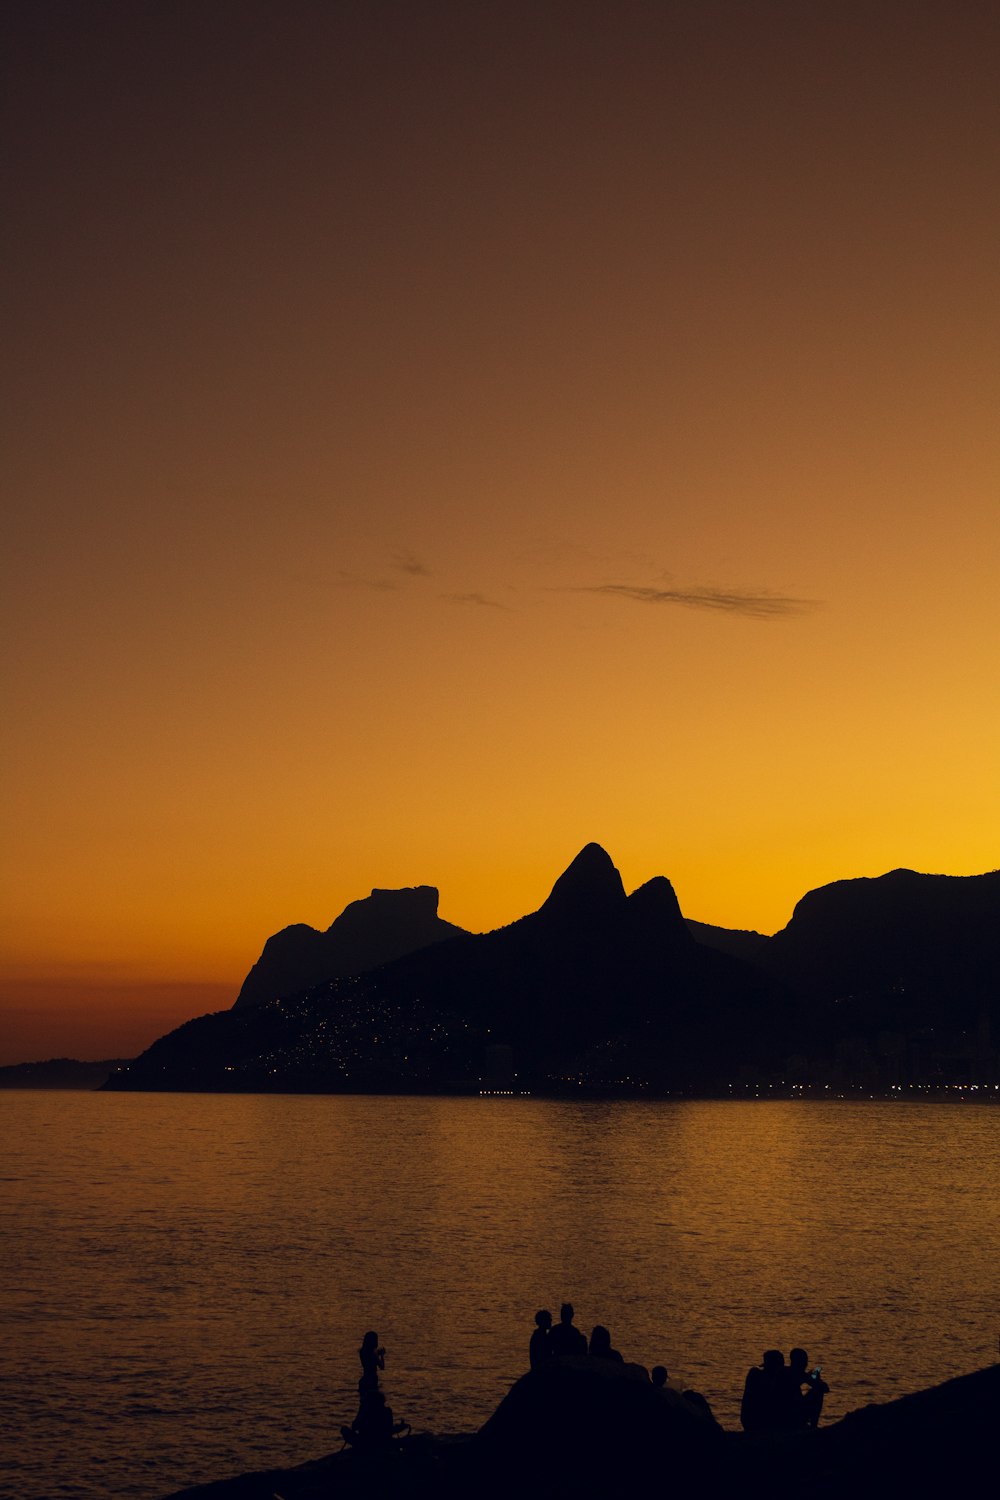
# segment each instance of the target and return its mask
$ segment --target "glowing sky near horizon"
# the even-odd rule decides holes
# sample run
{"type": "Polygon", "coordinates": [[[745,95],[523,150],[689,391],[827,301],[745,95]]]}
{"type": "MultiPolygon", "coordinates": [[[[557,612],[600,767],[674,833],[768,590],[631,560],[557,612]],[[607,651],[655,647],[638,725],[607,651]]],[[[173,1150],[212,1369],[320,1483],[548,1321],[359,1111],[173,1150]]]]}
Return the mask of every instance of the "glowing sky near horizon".
{"type": "Polygon", "coordinates": [[[60,4],[41,0],[5,18],[5,432],[3,923],[0,963],[0,1059],[130,1053],[184,1017],[228,1003],[268,934],[295,920],[322,927],[374,885],[437,884],[444,918],[481,931],[533,910],[584,842],[604,844],[630,889],[658,873],[671,878],[686,916],[774,932],[809,887],[898,867],[966,875],[998,865],[1000,406],[1000,11],[980,3],[671,0],[609,3],[60,4]]]}

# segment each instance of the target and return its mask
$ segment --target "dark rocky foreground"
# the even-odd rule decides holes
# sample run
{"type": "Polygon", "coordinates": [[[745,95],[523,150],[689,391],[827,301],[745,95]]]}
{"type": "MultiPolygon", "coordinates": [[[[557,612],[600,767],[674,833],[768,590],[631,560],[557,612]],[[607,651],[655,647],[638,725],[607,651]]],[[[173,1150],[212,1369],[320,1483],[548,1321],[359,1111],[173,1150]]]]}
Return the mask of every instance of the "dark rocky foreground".
{"type": "Polygon", "coordinates": [[[655,1391],[640,1368],[583,1359],[560,1361],[519,1379],[478,1434],[459,1437],[412,1436],[382,1455],[335,1453],[293,1469],[266,1471],[177,1492],[166,1500],[368,1500],[454,1499],[582,1500],[631,1495],[641,1500],[681,1488],[692,1497],[781,1497],[935,1496],[990,1489],[995,1480],[1000,1391],[1000,1364],[883,1405],[869,1405],[816,1432],[761,1438],[724,1432],[671,1390],[655,1391]]]}

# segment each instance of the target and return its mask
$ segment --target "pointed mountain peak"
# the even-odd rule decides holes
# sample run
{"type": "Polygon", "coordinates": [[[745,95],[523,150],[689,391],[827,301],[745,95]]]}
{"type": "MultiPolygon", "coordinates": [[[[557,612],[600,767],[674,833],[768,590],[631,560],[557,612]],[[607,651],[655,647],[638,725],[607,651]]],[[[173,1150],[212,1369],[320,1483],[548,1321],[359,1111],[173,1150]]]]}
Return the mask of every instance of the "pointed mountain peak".
{"type": "Polygon", "coordinates": [[[623,903],[626,898],[621,876],[606,851],[595,842],[585,846],[555,883],[552,891],[540,911],[547,915],[568,915],[585,917],[592,913],[604,912],[623,903]]]}
{"type": "Polygon", "coordinates": [[[684,921],[675,892],[669,880],[657,875],[632,892],[628,898],[628,908],[636,936],[642,934],[660,944],[666,943],[681,948],[691,947],[693,940],[684,921]]]}

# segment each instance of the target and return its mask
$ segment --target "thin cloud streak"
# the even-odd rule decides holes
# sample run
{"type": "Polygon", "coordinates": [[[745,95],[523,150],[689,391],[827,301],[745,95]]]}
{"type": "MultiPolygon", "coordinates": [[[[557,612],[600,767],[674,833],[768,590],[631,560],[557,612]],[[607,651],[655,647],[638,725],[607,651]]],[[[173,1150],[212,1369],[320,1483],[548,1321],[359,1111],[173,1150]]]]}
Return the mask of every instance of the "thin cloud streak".
{"type": "Polygon", "coordinates": [[[451,603],[477,606],[505,610],[509,607],[478,592],[465,592],[463,593],[444,593],[439,596],[444,600],[451,603]]]}
{"type": "Polygon", "coordinates": [[[574,592],[594,593],[615,596],[646,604],[664,604],[725,612],[761,619],[773,619],[806,614],[817,608],[819,601],[769,593],[758,593],[734,589],[694,588],[678,589],[626,584],[610,583],[577,587],[574,592]]]}

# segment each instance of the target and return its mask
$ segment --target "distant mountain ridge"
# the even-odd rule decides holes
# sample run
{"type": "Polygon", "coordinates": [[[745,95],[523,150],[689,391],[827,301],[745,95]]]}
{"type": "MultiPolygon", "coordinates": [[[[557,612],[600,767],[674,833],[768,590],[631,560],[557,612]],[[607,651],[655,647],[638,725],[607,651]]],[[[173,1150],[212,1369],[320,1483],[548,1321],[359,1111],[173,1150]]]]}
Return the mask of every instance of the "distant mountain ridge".
{"type": "Polygon", "coordinates": [[[0,1066],[0,1089],[63,1089],[98,1090],[114,1072],[129,1065],[130,1059],[113,1059],[98,1061],[84,1061],[66,1058],[56,1058],[47,1060],[0,1066]]]}
{"type": "Polygon", "coordinates": [[[769,940],[767,936],[754,930],[729,929],[707,924],[689,918],[685,919],[688,929],[695,940],[705,945],[750,961],[758,958],[769,940]]]}
{"type": "Polygon", "coordinates": [[[979,991],[996,983],[1000,961],[1000,871],[967,877],[923,874],[899,868],[881,876],[838,881],[810,892],[797,903],[788,926],[767,941],[765,961],[769,969],[822,998],[878,983],[953,984],[956,980],[979,991]]]}
{"type": "Polygon", "coordinates": [[[757,961],[765,971],[810,1001],[816,1026],[825,1026],[828,1037],[837,1033],[874,1041],[880,1033],[912,1038],[947,1032],[954,1036],[953,1050],[988,1052],[1000,1041],[1000,871],[969,877],[928,875],[901,868],[879,877],[839,881],[808,893],[796,906],[788,926],[768,940],[757,961]]]}
{"type": "Polygon", "coordinates": [[[438,921],[436,891],[380,892],[349,907],[326,934],[325,964],[366,962],[378,949],[350,938],[400,938],[406,923],[381,922],[392,913],[415,917],[408,934],[446,933],[387,960],[291,989],[288,930],[268,942],[264,993],[170,1033],[109,1082],[108,1087],[424,1091],[474,1088],[483,1074],[486,1049],[511,1048],[522,1084],[546,1092],[712,1092],[794,1076],[839,1081],[942,1076],[994,1076],[1000,963],[1000,872],[974,877],[924,876],[901,870],[875,880],[841,881],[804,896],[786,929],[772,938],[684,921],[670,881],[657,876],[628,895],[608,853],[591,843],[570,863],[538,910],[495,932],[475,935],[438,921]]]}

